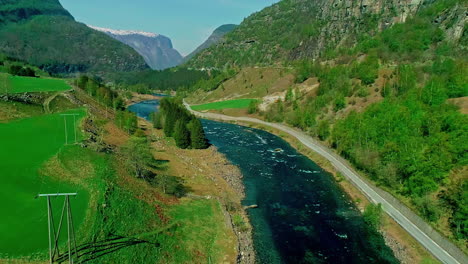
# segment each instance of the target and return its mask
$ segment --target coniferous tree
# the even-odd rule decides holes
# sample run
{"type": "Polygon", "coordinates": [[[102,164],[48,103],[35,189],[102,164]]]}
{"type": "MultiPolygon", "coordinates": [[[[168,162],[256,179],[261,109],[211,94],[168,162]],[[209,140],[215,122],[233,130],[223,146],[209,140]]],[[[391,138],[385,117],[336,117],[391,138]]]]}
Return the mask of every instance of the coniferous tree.
{"type": "Polygon", "coordinates": [[[166,110],[165,113],[164,134],[168,137],[174,136],[173,135],[175,125],[176,119],[173,113],[166,110]]]}
{"type": "Polygon", "coordinates": [[[204,149],[208,147],[208,145],[203,128],[203,127],[200,120],[196,118],[194,118],[191,122],[190,128],[191,132],[190,134],[191,138],[191,144],[193,149],[204,149]]]}
{"type": "Polygon", "coordinates": [[[152,114],[151,118],[153,123],[153,127],[157,129],[162,129],[163,127],[162,113],[160,112],[156,112],[152,114]]]}
{"type": "Polygon", "coordinates": [[[173,136],[176,142],[176,145],[180,148],[184,149],[188,148],[191,144],[190,139],[190,133],[187,127],[185,122],[182,120],[178,120],[175,125],[174,131],[174,135],[173,136]]]}

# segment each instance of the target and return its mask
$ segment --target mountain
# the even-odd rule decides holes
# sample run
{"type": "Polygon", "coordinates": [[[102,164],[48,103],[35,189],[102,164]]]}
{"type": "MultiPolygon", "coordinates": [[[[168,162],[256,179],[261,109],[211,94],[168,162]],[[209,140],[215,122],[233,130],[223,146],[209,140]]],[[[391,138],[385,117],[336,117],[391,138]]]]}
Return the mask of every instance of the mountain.
{"type": "Polygon", "coordinates": [[[137,31],[132,31],[116,30],[90,26],[89,27],[102,32],[123,43],[131,47],[141,55],[152,69],[160,70],[176,66],[182,62],[183,58],[178,51],[174,49],[171,40],[167,37],[159,34],[137,31]]]}
{"type": "Polygon", "coordinates": [[[238,25],[232,24],[227,24],[219,27],[211,34],[209,38],[191,53],[184,58],[184,62],[189,60],[204,50],[211,47],[212,46],[217,44],[222,41],[224,36],[238,27],[238,25]]]}
{"type": "Polygon", "coordinates": [[[0,53],[22,60],[35,65],[49,72],[57,74],[67,74],[77,72],[98,72],[131,71],[140,70],[148,68],[143,58],[131,48],[111,38],[105,34],[91,29],[81,23],[76,22],[70,13],[64,9],[58,0],[0,0],[0,53]]]}
{"type": "MultiPolygon", "coordinates": [[[[417,12],[433,2],[440,5],[442,1],[426,0],[366,0],[362,1],[350,0],[284,0],[246,18],[236,30],[226,35],[223,43],[204,50],[189,61],[188,66],[195,67],[223,67],[227,64],[242,66],[243,65],[268,65],[291,60],[320,57],[336,47],[351,47],[363,38],[376,35],[377,33],[398,23],[403,23],[417,12]]],[[[455,39],[460,37],[459,27],[463,28],[463,22],[458,19],[453,31],[447,33],[452,34],[455,39]]],[[[446,19],[443,15],[440,19],[446,19]]]]}
{"type": "MultiPolygon", "coordinates": [[[[468,129],[467,107],[468,103],[468,61],[466,50],[468,42],[467,17],[468,4],[465,0],[284,0],[247,18],[237,29],[226,35],[223,43],[211,47],[192,58],[186,65],[196,68],[220,68],[238,72],[232,75],[228,73],[213,75],[210,80],[202,80],[191,88],[190,99],[202,103],[238,98],[259,99],[259,108],[249,108],[249,112],[259,112],[256,117],[301,129],[335,150],[366,176],[368,180],[390,192],[467,253],[468,232],[468,184],[466,180],[468,129]]],[[[237,116],[247,115],[247,108],[241,112],[229,111],[237,116]]]]}

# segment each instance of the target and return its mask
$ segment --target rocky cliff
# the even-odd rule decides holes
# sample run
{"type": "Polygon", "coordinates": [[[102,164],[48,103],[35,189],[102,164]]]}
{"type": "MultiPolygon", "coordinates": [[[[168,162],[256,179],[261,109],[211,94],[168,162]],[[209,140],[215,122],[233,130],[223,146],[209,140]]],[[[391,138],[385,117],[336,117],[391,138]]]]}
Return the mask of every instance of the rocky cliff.
{"type": "Polygon", "coordinates": [[[440,6],[440,12],[431,14],[434,18],[434,23],[438,23],[452,41],[458,41],[462,38],[466,21],[466,1],[454,0],[441,0],[436,2],[432,0],[284,0],[276,4],[250,16],[234,31],[226,35],[221,43],[202,52],[189,62],[189,66],[202,67],[223,67],[227,64],[241,65],[269,65],[289,60],[308,58],[312,59],[317,58],[338,47],[351,48],[361,39],[375,35],[379,32],[398,23],[403,23],[419,12],[424,12],[427,6],[440,6]],[[442,9],[449,2],[456,2],[456,6],[448,10],[442,9]]]}

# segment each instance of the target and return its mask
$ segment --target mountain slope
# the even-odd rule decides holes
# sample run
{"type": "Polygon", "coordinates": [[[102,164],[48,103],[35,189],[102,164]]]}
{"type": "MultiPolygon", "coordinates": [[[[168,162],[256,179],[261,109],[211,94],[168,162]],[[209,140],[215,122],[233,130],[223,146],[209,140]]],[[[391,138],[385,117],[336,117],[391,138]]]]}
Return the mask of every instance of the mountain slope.
{"type": "Polygon", "coordinates": [[[237,98],[257,98],[261,100],[258,110],[261,118],[299,128],[332,147],[377,185],[388,191],[416,212],[441,233],[467,252],[468,222],[467,143],[468,116],[451,102],[456,101],[465,106],[468,99],[468,59],[466,55],[468,36],[466,28],[468,4],[466,0],[410,1],[357,1],[330,1],[330,7],[322,1],[297,1],[282,1],[250,17],[235,31],[227,35],[225,43],[208,49],[187,63],[196,67],[219,67],[234,65],[239,74],[226,81],[216,82],[212,79],[213,86],[198,85],[192,86],[192,98],[201,103],[237,98]],[[314,16],[324,18],[318,21],[318,26],[308,31],[285,29],[293,25],[298,29],[309,22],[294,21],[304,10],[317,10],[314,16]],[[273,67],[278,63],[285,63],[288,67],[273,67]],[[245,67],[251,65],[266,65],[266,67],[245,67]],[[344,14],[341,6],[349,6],[344,14]],[[363,12],[373,11],[362,17],[363,12]],[[292,42],[284,42],[286,36],[292,42]]]}
{"type": "Polygon", "coordinates": [[[226,35],[222,45],[217,45],[202,52],[189,62],[188,66],[199,67],[222,67],[227,64],[232,65],[269,65],[290,60],[319,57],[337,46],[342,47],[351,47],[359,40],[368,36],[373,36],[382,30],[395,24],[405,21],[419,10],[434,1],[430,0],[367,0],[363,1],[347,0],[319,0],[315,1],[307,0],[284,0],[248,17],[241,24],[236,30],[226,35]]]}
{"type": "Polygon", "coordinates": [[[168,37],[161,35],[152,33],[135,31],[131,31],[115,30],[91,26],[88,26],[94,29],[105,33],[115,39],[131,47],[141,55],[152,69],[161,70],[179,65],[182,62],[183,58],[178,51],[174,49],[171,41],[168,37]]]}
{"type": "Polygon", "coordinates": [[[238,27],[238,25],[232,24],[227,24],[219,27],[211,34],[209,38],[196,49],[191,53],[184,58],[184,62],[189,60],[204,50],[211,47],[212,46],[217,44],[222,41],[224,36],[238,27]]]}
{"type": "Polygon", "coordinates": [[[147,68],[146,62],[133,49],[99,32],[89,29],[86,25],[76,22],[72,16],[65,10],[57,0],[0,0],[0,53],[26,61],[52,73],[60,74],[86,71],[91,72],[126,71],[140,70],[147,68]]]}

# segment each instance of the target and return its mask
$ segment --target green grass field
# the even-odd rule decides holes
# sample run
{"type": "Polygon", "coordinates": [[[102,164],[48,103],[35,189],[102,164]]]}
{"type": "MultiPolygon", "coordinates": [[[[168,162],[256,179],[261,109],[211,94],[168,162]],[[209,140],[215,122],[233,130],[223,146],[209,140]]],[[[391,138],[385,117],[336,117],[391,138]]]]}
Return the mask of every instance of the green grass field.
{"type": "Polygon", "coordinates": [[[196,111],[212,110],[233,109],[239,109],[248,108],[249,104],[253,101],[258,101],[255,99],[237,99],[235,100],[229,100],[223,101],[204,104],[191,106],[192,109],[196,111]]]}
{"type": "MultiPolygon", "coordinates": [[[[0,199],[2,203],[2,218],[0,218],[0,247],[2,254],[0,258],[41,255],[45,253],[48,246],[46,200],[42,198],[35,198],[38,193],[78,192],[79,196],[71,200],[76,228],[83,222],[88,205],[89,195],[82,187],[63,181],[56,180],[39,172],[46,162],[60,152],[75,146],[65,146],[65,126],[64,117],[59,114],[51,114],[12,121],[8,123],[0,124],[0,174],[0,199]]],[[[73,118],[68,117],[66,129],[70,139],[74,138],[74,127],[86,113],[84,109],[65,111],[79,115],[74,125],[73,118]]],[[[53,198],[55,215],[59,217],[63,199],[53,198]]],[[[78,138],[82,137],[78,129],[78,138]]]]}
{"type": "Polygon", "coordinates": [[[55,79],[35,78],[29,77],[13,76],[5,74],[0,74],[0,94],[9,93],[39,92],[43,92],[64,91],[72,88],[63,80],[59,79],[55,79]]]}

